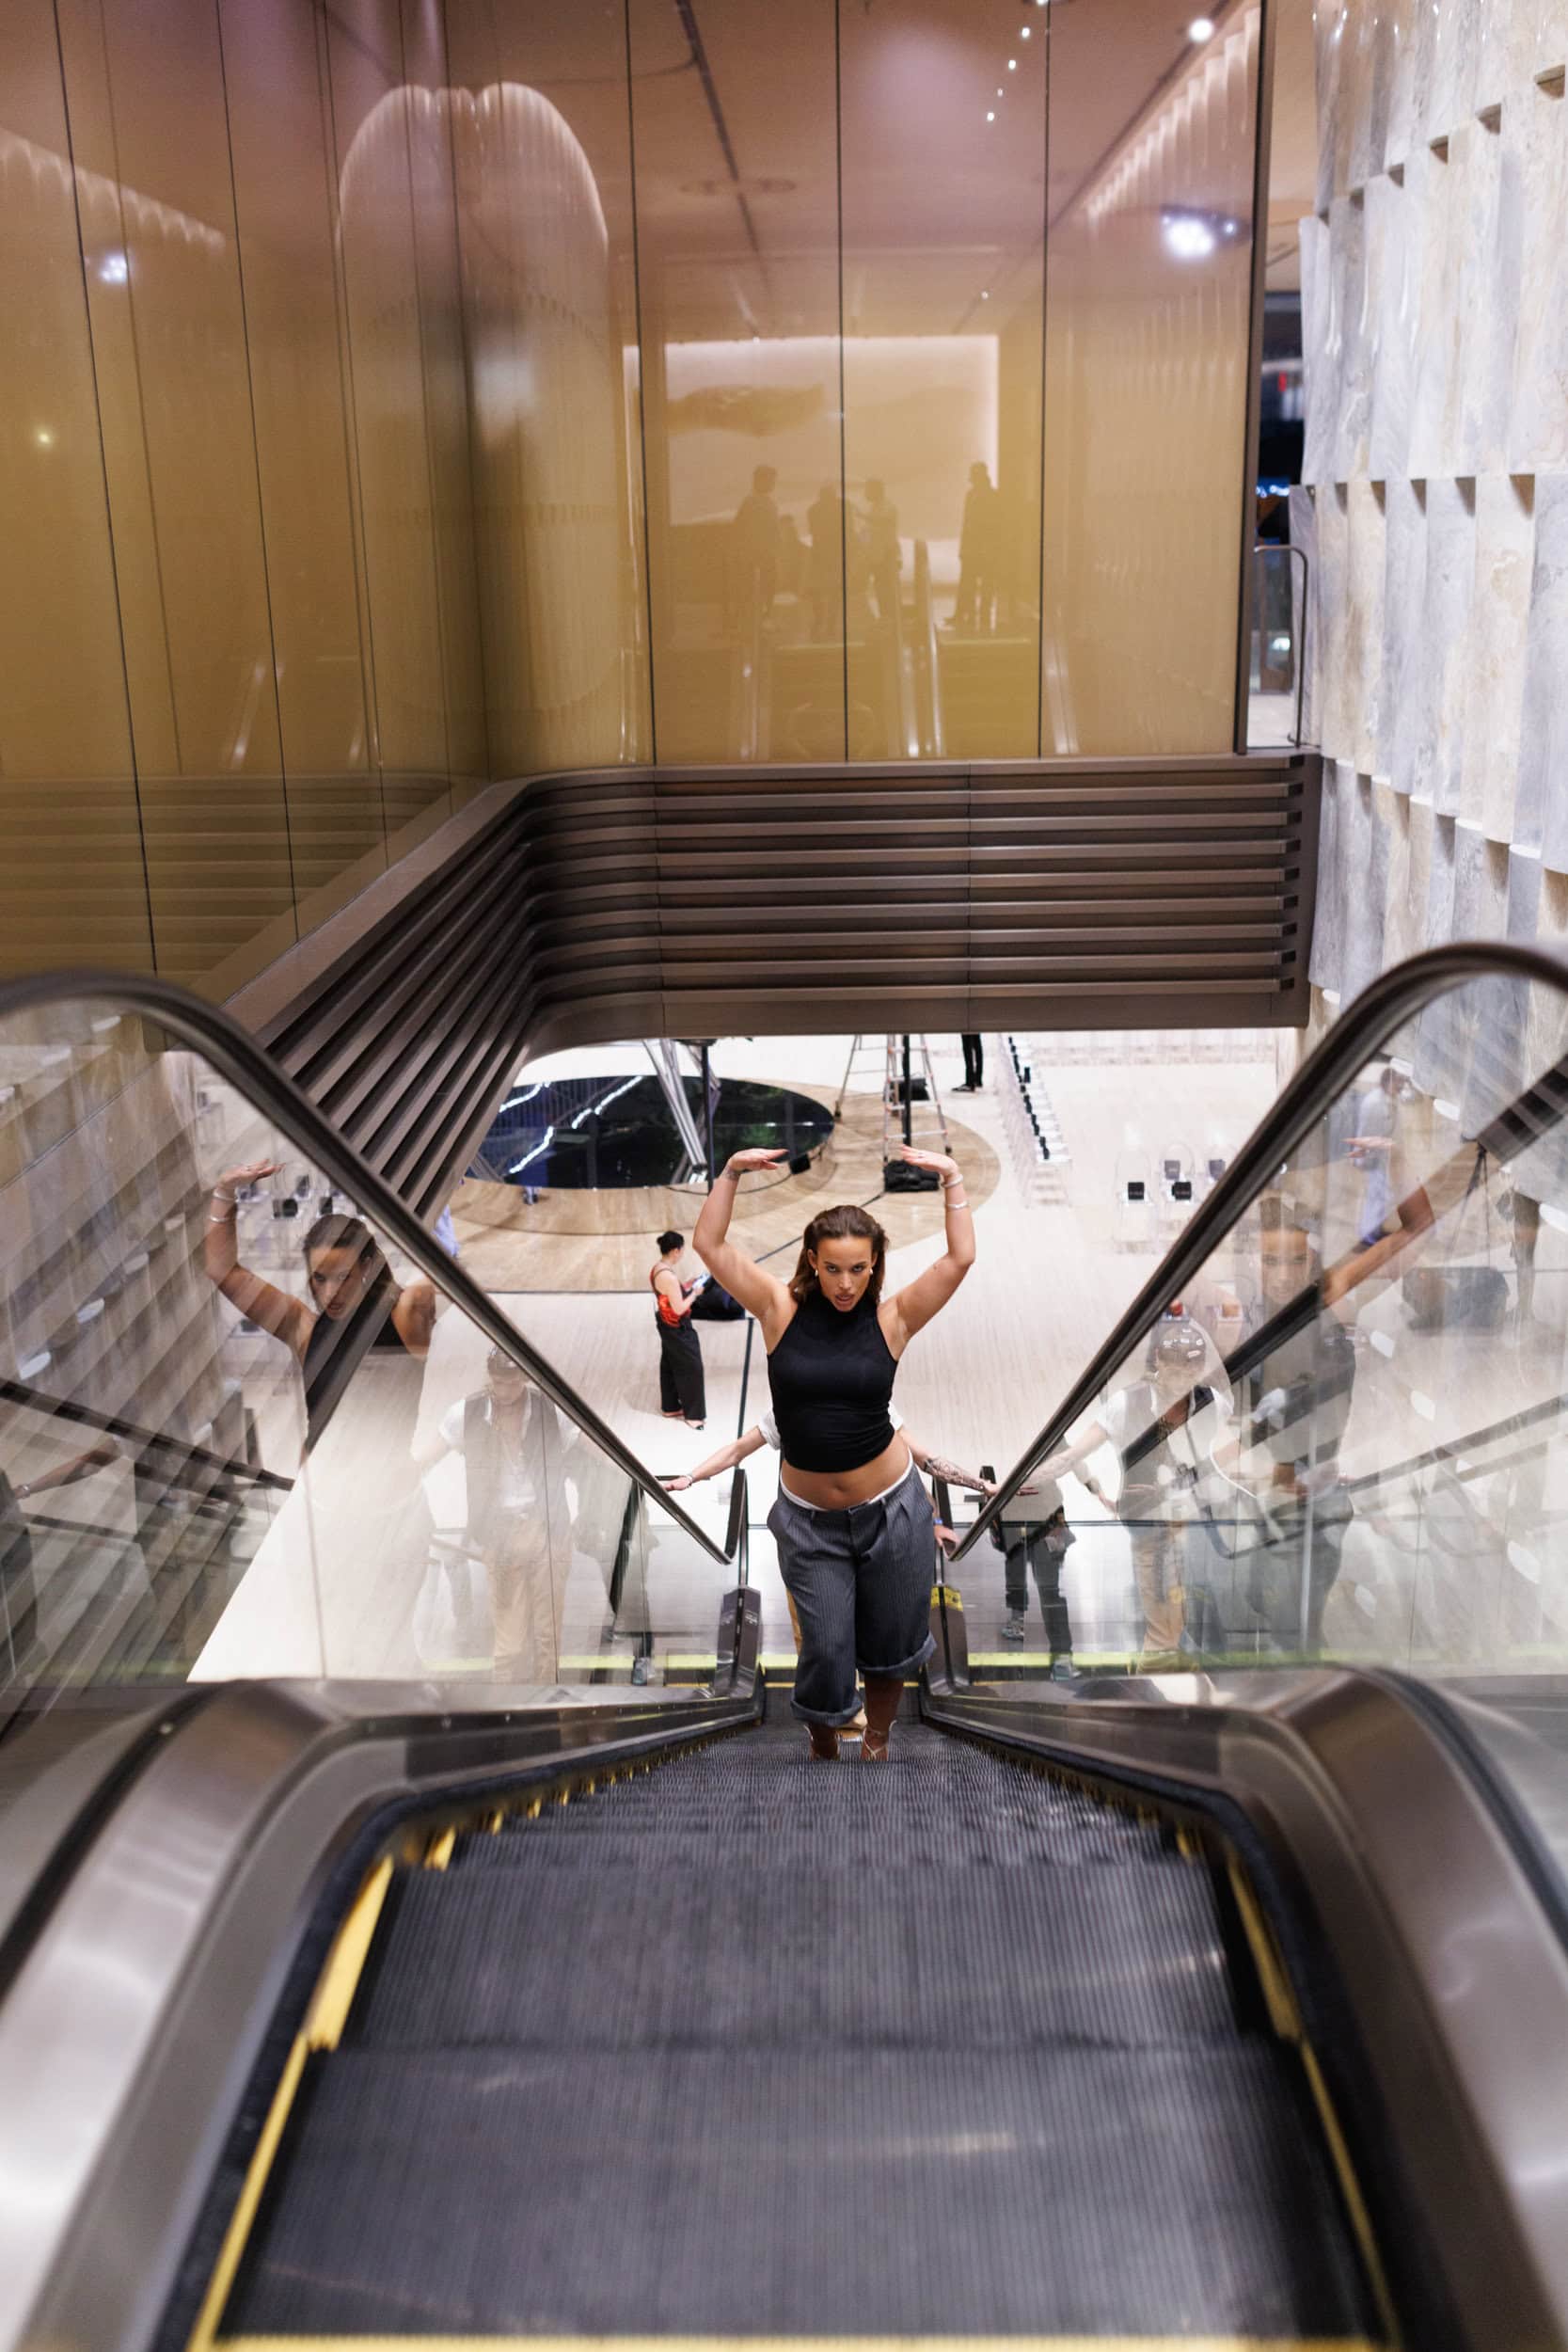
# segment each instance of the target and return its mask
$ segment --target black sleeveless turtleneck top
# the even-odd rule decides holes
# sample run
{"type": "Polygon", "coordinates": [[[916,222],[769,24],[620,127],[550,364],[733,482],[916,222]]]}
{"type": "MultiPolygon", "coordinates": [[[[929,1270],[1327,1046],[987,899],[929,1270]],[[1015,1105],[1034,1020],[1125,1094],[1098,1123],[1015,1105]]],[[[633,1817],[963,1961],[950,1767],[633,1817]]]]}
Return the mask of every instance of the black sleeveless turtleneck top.
{"type": "Polygon", "coordinates": [[[877,1309],[868,1295],[847,1315],[835,1309],[816,1287],[807,1295],[768,1359],[769,1385],[784,1460],[803,1471],[840,1472],[859,1468],[884,1452],[895,1435],[888,1412],[897,1366],[879,1326],[877,1309]]]}

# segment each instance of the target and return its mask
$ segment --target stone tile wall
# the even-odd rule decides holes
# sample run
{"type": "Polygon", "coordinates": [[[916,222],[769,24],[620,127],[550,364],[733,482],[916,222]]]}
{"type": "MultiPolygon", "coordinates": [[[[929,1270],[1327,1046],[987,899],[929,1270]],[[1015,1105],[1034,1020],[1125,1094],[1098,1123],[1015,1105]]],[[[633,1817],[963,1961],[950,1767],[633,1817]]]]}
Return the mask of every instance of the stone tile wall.
{"type": "MultiPolygon", "coordinates": [[[[1310,560],[1309,713],[1325,754],[1320,911],[1312,958],[1315,1029],[1327,1016],[1321,991],[1348,1002],[1376,971],[1422,946],[1463,936],[1529,940],[1568,954],[1568,0],[1334,0],[1317,9],[1318,212],[1301,224],[1307,422],[1304,487],[1292,493],[1292,531],[1310,560]]],[[[1450,1067],[1468,1022],[1433,1022],[1422,1077],[1447,1092],[1467,1074],[1450,1067]]],[[[1524,1042],[1497,1035],[1471,1042],[1495,1073],[1524,1042]]]]}

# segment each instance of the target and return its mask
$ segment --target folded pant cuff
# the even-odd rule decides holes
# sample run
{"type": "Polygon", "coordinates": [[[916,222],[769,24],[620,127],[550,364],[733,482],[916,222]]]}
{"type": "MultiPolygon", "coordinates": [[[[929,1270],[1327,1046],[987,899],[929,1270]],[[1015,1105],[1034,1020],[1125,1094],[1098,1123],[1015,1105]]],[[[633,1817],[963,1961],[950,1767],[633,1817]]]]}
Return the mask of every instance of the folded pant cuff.
{"type": "Polygon", "coordinates": [[[936,1645],[935,1637],[927,1631],[925,1641],[917,1651],[901,1661],[888,1664],[875,1664],[857,1659],[858,1669],[862,1676],[881,1677],[905,1677],[916,1672],[934,1652],[936,1645]]]}
{"type": "Polygon", "coordinates": [[[847,1708],[835,1710],[809,1708],[792,1695],[790,1703],[791,1711],[798,1720],[832,1728],[840,1728],[853,1721],[861,1711],[861,1700],[859,1694],[847,1708]]]}

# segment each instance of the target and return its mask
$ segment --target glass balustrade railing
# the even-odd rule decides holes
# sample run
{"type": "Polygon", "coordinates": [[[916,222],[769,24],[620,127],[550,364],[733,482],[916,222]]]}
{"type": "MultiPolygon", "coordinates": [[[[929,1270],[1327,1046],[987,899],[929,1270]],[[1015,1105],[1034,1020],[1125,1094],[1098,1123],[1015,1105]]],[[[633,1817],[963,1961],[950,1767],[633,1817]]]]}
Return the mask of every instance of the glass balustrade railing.
{"type": "Polygon", "coordinates": [[[196,1044],[211,1014],[170,998],[167,1021],[103,996],[38,1001],[0,1017],[0,1293],[6,1301],[0,1388],[0,1724],[85,1689],[233,1677],[437,1677],[484,1686],[696,1678],[712,1664],[721,1600],[736,1568],[436,1248],[284,1088],[261,1109],[243,1061],[196,1044]]]}
{"type": "Polygon", "coordinates": [[[1309,674],[1306,633],[1310,584],[1308,560],[1304,550],[1288,543],[1266,541],[1253,547],[1248,589],[1250,615],[1246,743],[1249,750],[1292,747],[1311,739],[1311,715],[1307,709],[1306,693],[1309,674]]]}
{"type": "Polygon", "coordinates": [[[1354,1008],[1224,1181],[1094,1374],[990,1515],[1008,1549],[1018,1610],[1012,1653],[1067,1675],[1091,1659],[1153,1667],[1275,1664],[1329,1659],[1440,1677],[1559,1674],[1568,1668],[1568,982],[1542,958],[1439,987],[1440,958],[1416,1006],[1380,1021],[1354,1008]]]}

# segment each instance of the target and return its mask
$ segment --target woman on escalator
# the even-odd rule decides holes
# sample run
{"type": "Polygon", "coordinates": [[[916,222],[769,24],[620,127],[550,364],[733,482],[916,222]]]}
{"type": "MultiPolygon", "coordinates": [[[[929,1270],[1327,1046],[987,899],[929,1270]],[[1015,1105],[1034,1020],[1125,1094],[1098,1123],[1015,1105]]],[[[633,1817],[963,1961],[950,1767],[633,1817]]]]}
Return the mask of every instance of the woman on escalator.
{"type": "Polygon", "coordinates": [[[975,1259],[974,1232],[960,1171],[953,1159],[904,1146],[902,1157],[943,1179],[945,1246],[941,1257],[892,1297],[882,1298],[887,1236],[863,1207],[833,1206],[810,1220],[793,1278],[785,1284],[726,1238],[739,1176],[773,1165],[781,1152],[755,1149],[734,1154],[717,1178],[697,1222],[692,1246],[718,1281],[759,1319],[782,1453],[779,1496],[768,1521],[801,1631],[792,1711],[807,1724],[812,1756],[826,1760],[838,1754],[838,1732],[859,1713],[858,1674],[866,1686],[863,1759],[884,1759],[904,1680],[931,1652],[928,1619],[935,1546],[933,1511],[905,1438],[891,1426],[890,1406],[896,1366],[910,1342],[951,1298],[975,1259]]]}

